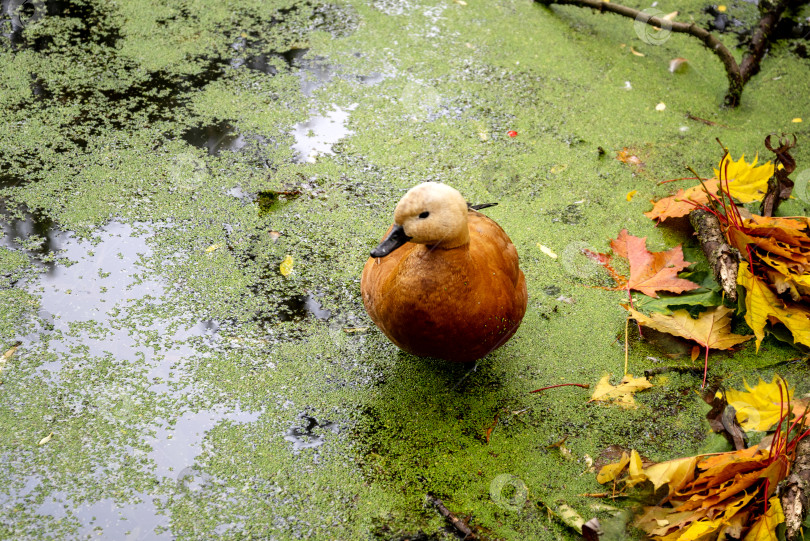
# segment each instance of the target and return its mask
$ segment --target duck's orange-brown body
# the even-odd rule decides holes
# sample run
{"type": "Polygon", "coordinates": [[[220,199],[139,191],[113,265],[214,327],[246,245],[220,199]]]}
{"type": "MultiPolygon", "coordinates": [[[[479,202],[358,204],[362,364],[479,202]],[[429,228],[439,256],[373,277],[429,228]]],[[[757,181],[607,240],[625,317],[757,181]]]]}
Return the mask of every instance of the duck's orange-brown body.
{"type": "Polygon", "coordinates": [[[439,358],[451,361],[468,362],[481,358],[505,343],[516,331],[526,311],[527,293],[525,278],[519,267],[516,248],[501,227],[483,214],[470,210],[467,215],[470,243],[447,249],[441,247],[409,242],[384,257],[368,259],[362,273],[361,290],[365,307],[371,318],[394,344],[411,354],[439,358]]]}

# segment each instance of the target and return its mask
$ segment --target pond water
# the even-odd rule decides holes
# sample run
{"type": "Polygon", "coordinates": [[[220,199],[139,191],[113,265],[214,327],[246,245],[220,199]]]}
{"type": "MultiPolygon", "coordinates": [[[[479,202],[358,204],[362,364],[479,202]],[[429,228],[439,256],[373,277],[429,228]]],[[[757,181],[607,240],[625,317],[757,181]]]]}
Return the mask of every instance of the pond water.
{"type": "MultiPolygon", "coordinates": [[[[570,387],[533,395],[533,389],[564,382],[588,383],[623,371],[624,296],[599,289],[611,283],[581,250],[606,251],[608,242],[625,226],[658,247],[691,241],[682,231],[657,228],[643,216],[650,199],[669,193],[660,179],[682,177],[683,161],[707,171],[715,162],[716,136],[745,154],[763,153],[760,134],[748,128],[785,131],[806,106],[807,66],[788,49],[776,49],[740,111],[717,110],[725,79],[712,56],[685,39],[649,46],[618,21],[572,8],[546,8],[524,0],[483,2],[356,0],[335,3],[304,0],[229,3],[213,1],[2,0],[0,7],[0,518],[1,539],[458,539],[458,533],[426,498],[431,493],[485,539],[576,539],[576,532],[549,512],[565,502],[585,517],[597,516],[615,539],[625,538],[628,514],[595,504],[594,462],[608,446],[634,447],[655,460],[695,453],[707,444],[705,410],[690,372],[666,376],[629,411],[588,404],[588,390],[570,387]],[[428,180],[450,183],[474,203],[499,202],[485,211],[502,225],[518,248],[531,299],[523,326],[508,344],[472,367],[407,356],[386,340],[366,315],[359,292],[361,266],[391,223],[394,205],[409,187],[428,180]],[[674,75],[665,68],[672,56],[689,57],[691,69],[674,75]],[[626,146],[644,163],[632,167],[611,157],[626,146]],[[690,120],[687,114],[716,120],[715,126],[690,120]]],[[[739,366],[761,367],[763,358],[749,348],[731,357],[714,356],[709,369],[740,381],[739,366]]],[[[633,341],[628,360],[636,374],[664,357],[648,343],[633,341]]],[[[772,341],[762,345],[769,364],[792,358],[792,350],[772,341]]],[[[683,5],[683,17],[708,18],[700,1],[683,5]]],[[[754,17],[755,5],[730,6],[740,21],[754,17]]],[[[799,146],[794,157],[807,162],[807,149],[799,146]]]]}

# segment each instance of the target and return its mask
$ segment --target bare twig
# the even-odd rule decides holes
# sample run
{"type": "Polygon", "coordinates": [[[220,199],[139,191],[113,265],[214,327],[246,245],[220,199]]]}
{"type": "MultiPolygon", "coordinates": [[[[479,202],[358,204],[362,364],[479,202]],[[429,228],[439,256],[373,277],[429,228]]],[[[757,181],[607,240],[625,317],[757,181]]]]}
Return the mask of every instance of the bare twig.
{"type": "Polygon", "coordinates": [[[779,140],[779,147],[773,148],[771,142],[771,135],[768,135],[765,140],[765,147],[776,155],[775,160],[776,164],[782,166],[775,168],[774,175],[769,181],[767,192],[762,201],[760,211],[762,215],[770,217],[774,215],[780,203],[790,197],[794,184],[793,180],[788,177],[796,169],[796,161],[790,154],[789,150],[796,145],[796,137],[794,134],[792,143],[784,134],[779,140]]]}
{"type": "Polygon", "coordinates": [[[555,388],[566,386],[576,386],[588,389],[590,386],[589,384],[567,383],[561,384],[553,385],[541,388],[536,390],[530,391],[530,393],[535,393],[550,389],[555,388]]]}
{"type": "Polygon", "coordinates": [[[476,540],[478,538],[467,523],[448,510],[447,508],[440,499],[428,493],[427,498],[428,502],[436,508],[442,516],[446,518],[452,525],[455,529],[465,536],[463,540],[476,540]]]}

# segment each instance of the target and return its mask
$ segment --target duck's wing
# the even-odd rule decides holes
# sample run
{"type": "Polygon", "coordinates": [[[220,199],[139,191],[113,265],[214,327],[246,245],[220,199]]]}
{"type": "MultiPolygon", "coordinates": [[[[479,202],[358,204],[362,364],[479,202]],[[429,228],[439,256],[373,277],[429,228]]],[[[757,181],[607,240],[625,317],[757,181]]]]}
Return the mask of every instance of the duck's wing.
{"type": "Polygon", "coordinates": [[[467,219],[470,227],[471,237],[475,237],[477,247],[471,247],[476,266],[489,269],[489,273],[503,273],[515,287],[524,279],[519,267],[518,256],[516,248],[507,234],[495,221],[484,215],[473,211],[467,219]]]}

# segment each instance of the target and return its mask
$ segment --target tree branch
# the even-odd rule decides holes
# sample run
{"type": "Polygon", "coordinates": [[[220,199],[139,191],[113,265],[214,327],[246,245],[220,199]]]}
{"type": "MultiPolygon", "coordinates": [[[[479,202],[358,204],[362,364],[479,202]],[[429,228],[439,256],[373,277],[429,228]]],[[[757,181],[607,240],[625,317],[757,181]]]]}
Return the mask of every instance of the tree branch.
{"type": "Polygon", "coordinates": [[[652,16],[642,11],[613,3],[596,0],[535,0],[535,2],[547,6],[554,4],[588,7],[601,12],[609,12],[635,19],[656,27],[690,35],[702,41],[704,45],[720,59],[724,66],[729,84],[725,104],[732,107],[739,105],[744,85],[751,77],[757,73],[774,29],[786,9],[795,8],[807,2],[807,0],[784,0],[774,3],[769,0],[760,0],[765,6],[761,8],[764,14],[755,32],[747,53],[740,65],[731,53],[717,37],[705,29],[693,23],[673,22],[652,16]]]}

